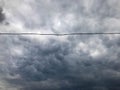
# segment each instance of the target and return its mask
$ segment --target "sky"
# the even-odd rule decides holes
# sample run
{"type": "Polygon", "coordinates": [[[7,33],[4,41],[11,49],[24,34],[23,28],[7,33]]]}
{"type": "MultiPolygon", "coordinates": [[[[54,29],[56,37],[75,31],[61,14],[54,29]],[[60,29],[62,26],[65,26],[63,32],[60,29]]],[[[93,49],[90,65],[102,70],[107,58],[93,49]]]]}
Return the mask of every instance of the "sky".
{"type": "MultiPolygon", "coordinates": [[[[0,90],[120,90],[120,35],[117,34],[113,35],[90,35],[58,36],[54,36],[26,35],[0,35],[0,90]]],[[[105,33],[109,32],[114,33],[120,32],[120,0],[0,0],[0,33],[34,33],[49,34],[72,33],[101,33],[105,33]]]]}

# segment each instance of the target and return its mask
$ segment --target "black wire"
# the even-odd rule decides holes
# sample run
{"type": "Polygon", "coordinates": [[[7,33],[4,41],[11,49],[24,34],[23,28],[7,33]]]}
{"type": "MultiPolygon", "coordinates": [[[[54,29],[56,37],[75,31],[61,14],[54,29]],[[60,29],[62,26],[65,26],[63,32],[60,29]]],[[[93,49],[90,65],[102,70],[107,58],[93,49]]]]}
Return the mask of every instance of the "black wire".
{"type": "Polygon", "coordinates": [[[65,33],[53,34],[55,33],[51,34],[47,33],[46,34],[36,33],[0,33],[0,35],[42,35],[55,36],[63,36],[76,35],[109,35],[120,34],[119,32],[117,33],[118,32],[115,33],[108,32],[104,33],[65,33]]]}

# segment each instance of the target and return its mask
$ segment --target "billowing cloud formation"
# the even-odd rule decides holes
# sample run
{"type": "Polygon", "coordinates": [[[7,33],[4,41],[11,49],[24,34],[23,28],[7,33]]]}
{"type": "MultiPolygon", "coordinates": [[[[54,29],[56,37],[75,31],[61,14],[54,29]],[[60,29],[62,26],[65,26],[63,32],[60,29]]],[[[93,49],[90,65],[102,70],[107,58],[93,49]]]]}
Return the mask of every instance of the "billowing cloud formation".
{"type": "MultiPolygon", "coordinates": [[[[19,36],[0,36],[0,80],[0,89],[5,90],[27,90],[25,89],[32,90],[120,90],[120,65],[119,67],[120,61],[119,62],[120,54],[120,40],[119,42],[120,36],[118,35],[97,35],[89,36],[91,35],[73,36],[63,36],[59,37],[55,36],[32,36],[34,35],[28,36],[23,35],[19,36]]],[[[18,0],[5,0],[4,2],[3,11],[6,17],[6,22],[10,23],[7,25],[3,23],[0,26],[0,32],[28,32],[51,33],[60,33],[83,32],[119,32],[120,26],[120,22],[119,18],[120,12],[119,8],[120,6],[120,1],[116,0],[71,0],[22,0],[24,1],[18,0]]]]}

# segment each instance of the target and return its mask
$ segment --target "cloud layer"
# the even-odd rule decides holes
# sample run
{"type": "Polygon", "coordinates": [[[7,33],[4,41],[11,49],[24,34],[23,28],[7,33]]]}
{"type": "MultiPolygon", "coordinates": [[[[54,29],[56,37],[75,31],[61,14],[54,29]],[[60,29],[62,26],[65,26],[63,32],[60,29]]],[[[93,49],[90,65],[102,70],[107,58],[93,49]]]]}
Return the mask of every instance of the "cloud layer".
{"type": "MultiPolygon", "coordinates": [[[[96,35],[92,36],[88,35],[76,36],[63,36],[59,37],[55,36],[27,36],[23,35],[19,36],[4,36],[0,35],[0,89],[3,90],[27,90],[25,89],[32,90],[120,90],[120,65],[119,67],[120,61],[119,62],[120,54],[120,35],[96,35]]],[[[116,0],[71,0],[11,0],[3,0],[4,4],[2,7],[3,11],[0,12],[0,22],[4,22],[0,24],[0,32],[28,32],[51,33],[61,33],[84,32],[119,32],[120,26],[120,11],[119,9],[120,5],[120,1],[116,0]],[[2,12],[5,14],[5,20],[1,19],[2,15],[2,12]]]]}

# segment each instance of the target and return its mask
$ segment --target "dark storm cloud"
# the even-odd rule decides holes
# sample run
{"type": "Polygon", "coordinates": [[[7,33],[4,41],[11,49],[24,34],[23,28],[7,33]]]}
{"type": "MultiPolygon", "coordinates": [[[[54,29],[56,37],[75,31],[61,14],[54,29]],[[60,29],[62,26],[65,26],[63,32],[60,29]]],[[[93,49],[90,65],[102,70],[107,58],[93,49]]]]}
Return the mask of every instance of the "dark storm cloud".
{"type": "MultiPolygon", "coordinates": [[[[46,36],[3,36],[0,40],[0,49],[4,52],[0,52],[1,56],[0,61],[2,69],[0,69],[1,74],[4,70],[5,75],[4,80],[8,82],[11,87],[16,87],[16,90],[27,90],[25,89],[32,90],[120,90],[120,65],[119,67],[120,61],[119,62],[120,54],[120,41],[119,43],[120,37],[117,35],[98,35],[92,36],[86,35],[84,36],[60,36],[62,37],[46,36]]],[[[1,28],[5,28],[6,31],[11,32],[31,32],[36,31],[42,33],[54,33],[87,32],[103,32],[116,30],[119,31],[119,26],[120,22],[118,18],[119,18],[120,13],[118,8],[120,7],[119,1],[107,0],[90,0],[90,2],[87,0],[36,0],[37,1],[29,0],[31,1],[26,0],[22,2],[19,0],[7,1],[5,7],[7,20],[10,22],[10,26],[1,26],[1,28]]]]}
{"type": "MultiPolygon", "coordinates": [[[[120,72],[119,63],[119,58],[120,57],[116,56],[116,61],[115,59],[111,59],[112,57],[111,55],[107,55],[104,57],[100,56],[102,57],[95,58],[90,56],[81,51],[78,55],[74,56],[74,54],[78,54],[74,51],[73,53],[74,43],[70,42],[72,41],[62,43],[57,41],[58,40],[50,39],[49,38],[49,42],[45,44],[32,41],[32,40],[21,38],[19,38],[19,41],[14,39],[13,38],[14,45],[23,45],[26,50],[25,49],[24,55],[20,57],[18,56],[13,58],[17,59],[16,63],[17,67],[14,72],[15,74],[19,74],[21,77],[17,79],[8,79],[8,82],[20,86],[18,85],[24,86],[20,89],[23,90],[27,90],[25,89],[34,90],[82,90],[89,90],[87,89],[94,90],[108,90],[119,89],[120,81],[119,70],[120,72]]],[[[108,52],[112,52],[112,46],[109,46],[108,52]]],[[[120,46],[111,44],[116,48],[120,46]]],[[[113,43],[109,40],[106,43],[113,43]]],[[[120,51],[115,50],[117,54],[120,51]]],[[[108,47],[107,44],[105,44],[106,48],[108,47]]],[[[104,41],[105,37],[104,39],[101,39],[104,41]]],[[[76,40],[79,41],[81,40],[76,40]]],[[[82,40],[85,41],[87,40],[82,40]]]]}
{"type": "Polygon", "coordinates": [[[0,22],[1,22],[5,19],[5,15],[3,14],[3,10],[0,6],[0,22]]]}

